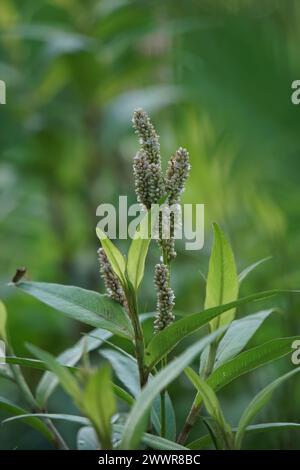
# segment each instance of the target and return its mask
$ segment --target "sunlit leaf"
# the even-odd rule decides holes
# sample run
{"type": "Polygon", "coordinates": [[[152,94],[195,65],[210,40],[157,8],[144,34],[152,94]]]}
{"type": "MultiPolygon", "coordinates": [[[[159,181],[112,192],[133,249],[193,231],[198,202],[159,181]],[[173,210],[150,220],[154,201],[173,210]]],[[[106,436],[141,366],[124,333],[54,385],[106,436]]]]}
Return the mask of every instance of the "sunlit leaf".
{"type": "MultiPolygon", "coordinates": [[[[231,247],[224,234],[217,224],[213,224],[214,232],[214,240],[210,260],[206,288],[205,309],[207,309],[225,304],[232,301],[236,300],[238,295],[238,280],[236,266],[233,253],[231,247]]],[[[230,323],[234,317],[235,313],[235,308],[233,308],[210,322],[211,330],[213,331],[219,327],[230,323]]]]}

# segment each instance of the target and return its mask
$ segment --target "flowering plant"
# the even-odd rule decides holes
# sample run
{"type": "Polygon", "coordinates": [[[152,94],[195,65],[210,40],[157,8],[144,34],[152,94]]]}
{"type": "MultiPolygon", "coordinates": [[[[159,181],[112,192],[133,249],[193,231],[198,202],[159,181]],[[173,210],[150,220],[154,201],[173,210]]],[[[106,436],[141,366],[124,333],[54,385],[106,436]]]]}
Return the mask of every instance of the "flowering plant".
{"type": "MultiPolygon", "coordinates": [[[[27,347],[35,358],[19,358],[14,355],[6,329],[6,313],[4,305],[0,305],[0,336],[8,346],[5,369],[1,369],[1,375],[17,384],[27,402],[27,408],[22,409],[5,398],[0,398],[0,407],[12,415],[5,422],[21,418],[44,435],[55,447],[67,449],[68,445],[54,423],[57,419],[71,421],[80,424],[77,440],[79,449],[137,449],[141,447],[176,450],[212,447],[219,449],[241,449],[247,434],[300,427],[298,423],[252,423],[257,414],[267,403],[278,386],[300,371],[294,367],[261,390],[246,407],[236,426],[229,422],[221,406],[217,392],[242,375],[292,353],[293,345],[300,337],[276,338],[258,346],[246,349],[248,342],[274,309],[256,311],[241,318],[236,318],[237,307],[286,292],[277,290],[266,291],[238,298],[239,287],[246,277],[259,263],[250,266],[238,275],[231,246],[219,226],[214,224],[214,240],[210,257],[204,310],[174,318],[175,297],[171,284],[171,264],[176,258],[174,231],[175,227],[174,211],[168,212],[170,229],[168,236],[164,236],[164,220],[160,213],[156,221],[158,234],[157,241],[161,254],[154,273],[157,306],[155,314],[140,312],[138,307],[139,287],[143,279],[150,239],[136,236],[132,241],[126,258],[103,232],[97,231],[102,245],[98,251],[101,275],[106,289],[105,295],[77,287],[23,280],[24,270],[14,277],[12,284],[69,317],[94,328],[69,349],[56,357],[32,344],[27,347]],[[179,429],[173,401],[168,389],[169,385],[184,373],[195,389],[184,425],[179,429]],[[50,413],[47,409],[49,398],[59,384],[77,407],[77,415],[50,413]],[[26,381],[20,367],[34,367],[45,371],[33,392],[26,381]],[[175,352],[179,343],[199,331],[203,333],[201,339],[194,339],[182,353],[175,352]],[[201,420],[208,432],[200,434],[193,442],[188,436],[201,420]],[[153,321],[152,336],[146,344],[144,323],[153,321]],[[91,351],[98,351],[105,361],[90,362],[91,351]],[[122,338],[122,347],[110,342],[112,337],[122,338]]],[[[190,171],[189,154],[184,148],[179,148],[169,161],[166,173],[162,172],[159,138],[147,114],[139,108],[133,114],[133,125],[139,137],[140,149],[134,158],[133,169],[137,199],[146,211],[151,211],[151,206],[163,200],[167,207],[178,206],[190,171]]]]}

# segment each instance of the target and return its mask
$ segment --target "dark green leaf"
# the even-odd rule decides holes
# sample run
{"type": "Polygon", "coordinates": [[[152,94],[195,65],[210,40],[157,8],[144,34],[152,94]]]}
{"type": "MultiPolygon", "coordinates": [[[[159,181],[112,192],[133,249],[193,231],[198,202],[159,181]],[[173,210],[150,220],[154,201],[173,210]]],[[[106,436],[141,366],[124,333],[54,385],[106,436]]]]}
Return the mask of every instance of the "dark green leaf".
{"type": "Polygon", "coordinates": [[[65,314],[69,317],[97,328],[102,328],[110,331],[115,334],[129,338],[132,338],[132,329],[130,321],[124,309],[117,303],[107,297],[96,292],[72,286],[66,286],[58,284],[31,282],[18,282],[17,287],[48,305],[65,314]]]}

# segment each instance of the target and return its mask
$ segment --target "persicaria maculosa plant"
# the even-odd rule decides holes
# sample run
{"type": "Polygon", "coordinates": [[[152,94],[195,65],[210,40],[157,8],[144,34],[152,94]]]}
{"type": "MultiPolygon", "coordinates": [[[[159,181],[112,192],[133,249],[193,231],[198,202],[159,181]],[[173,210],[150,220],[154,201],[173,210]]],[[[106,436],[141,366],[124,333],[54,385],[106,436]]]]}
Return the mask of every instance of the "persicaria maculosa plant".
{"type": "Polygon", "coordinates": [[[151,210],[152,204],[162,204],[168,208],[179,208],[181,195],[188,180],[190,168],[188,151],[180,147],[169,160],[166,171],[162,169],[159,138],[147,114],[139,108],[133,115],[133,126],[139,138],[140,148],[134,158],[133,169],[137,199],[156,227],[160,255],[153,274],[153,283],[156,294],[156,313],[139,312],[139,287],[143,280],[150,237],[141,237],[142,229],[150,230],[148,218],[143,219],[125,257],[101,229],[97,231],[101,245],[98,251],[100,271],[106,290],[105,294],[72,286],[28,281],[20,276],[15,277],[12,284],[69,317],[94,327],[72,347],[57,357],[32,345],[27,345],[34,358],[19,358],[14,355],[6,326],[6,311],[4,305],[0,303],[0,338],[7,344],[6,366],[0,370],[1,376],[14,382],[23,395],[28,407],[21,408],[4,397],[0,398],[0,408],[13,415],[3,422],[21,419],[37,430],[57,448],[68,449],[68,445],[56,426],[56,419],[74,421],[80,425],[77,438],[78,449],[137,449],[142,447],[160,449],[201,449],[209,446],[218,449],[241,449],[247,434],[278,429],[300,429],[299,423],[268,423],[252,424],[257,414],[267,403],[278,386],[299,372],[300,368],[294,367],[261,390],[246,407],[238,423],[230,423],[226,418],[219,401],[218,392],[237,378],[255,369],[292,353],[292,345],[300,336],[272,339],[263,344],[247,349],[247,344],[264,321],[276,309],[265,309],[237,318],[237,307],[287,292],[276,290],[254,293],[246,297],[238,297],[239,287],[246,277],[259,263],[253,264],[238,275],[233,253],[229,243],[219,226],[214,224],[214,239],[209,262],[204,309],[174,318],[175,297],[172,286],[171,264],[176,261],[175,236],[176,220],[174,211],[167,212],[169,229],[168,236],[164,236],[166,219],[161,211],[156,217],[151,210]],[[195,389],[183,427],[178,429],[177,413],[167,389],[178,377],[184,373],[195,389]],[[77,407],[77,415],[49,413],[48,400],[59,384],[77,407]],[[34,367],[44,371],[34,391],[24,378],[21,367],[34,367]],[[199,330],[203,333],[201,338],[190,342],[186,350],[179,353],[176,349],[179,343],[199,330]],[[190,431],[201,421],[206,425],[207,433],[190,442],[190,431]],[[152,335],[149,341],[145,342],[144,323],[153,322],[152,335]],[[110,341],[114,337],[122,338],[123,347],[117,347],[110,341]]]}

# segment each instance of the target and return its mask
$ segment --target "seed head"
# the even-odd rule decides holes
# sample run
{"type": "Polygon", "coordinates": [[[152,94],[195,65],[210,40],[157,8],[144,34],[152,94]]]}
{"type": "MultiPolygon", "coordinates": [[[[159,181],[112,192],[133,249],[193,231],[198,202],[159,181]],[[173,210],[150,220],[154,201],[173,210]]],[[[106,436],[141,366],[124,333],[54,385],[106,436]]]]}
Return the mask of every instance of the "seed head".
{"type": "Polygon", "coordinates": [[[127,304],[125,295],[122,287],[118,278],[114,272],[108,259],[103,249],[104,248],[99,248],[98,253],[99,260],[100,266],[100,270],[101,276],[104,282],[108,296],[123,306],[126,307],[127,304]]]}
{"type": "Polygon", "coordinates": [[[135,188],[137,196],[138,202],[144,205],[147,209],[151,209],[151,204],[154,204],[158,202],[162,196],[164,192],[164,187],[163,178],[161,172],[161,168],[159,164],[155,163],[150,163],[144,150],[140,150],[134,158],[133,170],[135,181],[135,188]]]}
{"type": "Polygon", "coordinates": [[[147,155],[147,159],[149,163],[155,163],[160,165],[161,159],[160,154],[160,150],[159,137],[154,128],[147,113],[143,109],[139,108],[134,111],[132,120],[136,133],[139,137],[139,140],[141,147],[147,155]]]}
{"type": "Polygon", "coordinates": [[[156,317],[154,323],[154,331],[157,333],[165,328],[174,321],[173,309],[174,305],[174,295],[173,290],[169,287],[170,278],[170,274],[168,268],[165,264],[161,263],[155,266],[154,282],[157,292],[157,308],[156,317]]]}
{"type": "Polygon", "coordinates": [[[186,149],[180,147],[172,157],[169,161],[167,170],[166,175],[166,190],[168,194],[168,201],[170,205],[178,203],[181,195],[185,188],[185,184],[189,174],[190,168],[189,158],[189,154],[186,149]]]}

